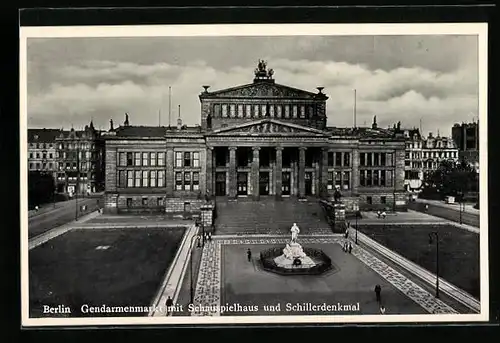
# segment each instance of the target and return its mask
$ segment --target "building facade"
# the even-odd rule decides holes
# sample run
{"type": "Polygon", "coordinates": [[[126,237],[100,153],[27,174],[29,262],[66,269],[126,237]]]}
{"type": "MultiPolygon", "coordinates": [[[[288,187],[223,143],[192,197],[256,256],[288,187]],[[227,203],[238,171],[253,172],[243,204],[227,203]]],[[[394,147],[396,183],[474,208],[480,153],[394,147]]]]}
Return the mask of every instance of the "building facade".
{"type": "Polygon", "coordinates": [[[56,177],[57,191],[72,196],[76,193],[84,195],[104,190],[104,143],[101,139],[100,132],[96,130],[91,121],[90,125],[86,125],[84,130],[76,130],[72,129],[68,131],[60,130],[58,135],[55,140],[55,144],[57,153],[57,172],[56,177]]]}
{"type": "Polygon", "coordinates": [[[337,188],[344,197],[357,197],[361,209],[384,207],[399,210],[407,209],[404,187],[404,169],[405,143],[402,131],[377,128],[376,117],[371,127],[341,128],[327,126],[326,102],[328,97],[319,86],[316,93],[276,84],[273,70],[266,68],[265,62],[260,60],[253,83],[212,92],[207,85],[199,96],[201,107],[201,125],[190,127],[183,125],[179,117],[177,127],[156,127],[130,126],[127,117],[124,124],[116,129],[112,128],[104,134],[106,155],[106,211],[111,212],[159,211],[174,212],[196,211],[207,196],[229,199],[249,198],[258,201],[263,197],[280,200],[288,197],[303,198],[332,196],[337,188]]]}
{"type": "Polygon", "coordinates": [[[453,139],[448,137],[442,137],[438,134],[435,138],[431,132],[427,138],[423,137],[418,129],[412,129],[408,130],[404,130],[404,135],[406,140],[405,145],[405,187],[407,191],[416,192],[420,191],[426,173],[431,172],[437,169],[442,161],[447,160],[458,161],[459,153],[457,148],[453,139]]]}
{"type": "Polygon", "coordinates": [[[59,135],[61,131],[57,129],[47,129],[28,129],[28,171],[31,172],[35,171],[40,172],[45,172],[51,174],[55,179],[57,170],[57,154],[55,141],[57,136],[59,135]]]}
{"type": "Polygon", "coordinates": [[[459,150],[459,158],[465,160],[474,167],[477,172],[479,172],[479,122],[469,123],[455,124],[452,128],[452,137],[459,150]]]}

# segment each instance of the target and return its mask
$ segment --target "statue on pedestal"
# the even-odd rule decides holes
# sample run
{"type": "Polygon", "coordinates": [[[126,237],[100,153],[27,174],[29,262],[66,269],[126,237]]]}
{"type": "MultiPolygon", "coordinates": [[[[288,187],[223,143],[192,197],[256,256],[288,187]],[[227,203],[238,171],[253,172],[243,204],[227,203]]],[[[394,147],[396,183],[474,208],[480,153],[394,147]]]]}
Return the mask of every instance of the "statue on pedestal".
{"type": "Polygon", "coordinates": [[[292,235],[291,242],[292,243],[296,243],[298,235],[300,232],[300,230],[296,223],[294,223],[290,230],[292,235]]]}

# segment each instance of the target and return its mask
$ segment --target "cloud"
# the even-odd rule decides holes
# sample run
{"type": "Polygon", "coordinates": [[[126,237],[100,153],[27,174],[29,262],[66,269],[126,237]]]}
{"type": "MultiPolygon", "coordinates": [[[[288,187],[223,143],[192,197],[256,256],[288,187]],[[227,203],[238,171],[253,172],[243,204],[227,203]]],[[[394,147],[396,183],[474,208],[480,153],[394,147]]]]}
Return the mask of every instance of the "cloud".
{"type": "MultiPolygon", "coordinates": [[[[189,125],[199,124],[200,106],[198,97],[203,85],[211,85],[211,91],[252,82],[254,65],[227,66],[224,70],[209,65],[201,59],[185,62],[181,65],[172,63],[139,63],[92,59],[58,67],[53,70],[54,77],[50,86],[43,91],[29,94],[28,101],[28,110],[30,125],[45,126],[56,126],[85,125],[91,118],[105,129],[110,118],[120,123],[125,112],[130,113],[131,125],[158,125],[158,111],[162,112],[162,124],[166,124],[168,119],[168,87],[172,85],[172,125],[177,117],[177,104],[181,105],[183,121],[189,125]]],[[[461,121],[472,112],[477,112],[477,72],[473,65],[446,72],[439,72],[419,67],[400,67],[388,70],[372,69],[366,64],[304,59],[296,60],[282,58],[273,60],[268,65],[275,70],[275,82],[311,91],[322,85],[329,97],[327,104],[328,124],[338,126],[351,126],[353,121],[353,89],[357,89],[357,104],[358,124],[369,123],[376,114],[380,126],[387,126],[400,120],[404,126],[418,126],[420,118],[434,128],[439,128],[448,135],[454,121],[461,121]]]]}

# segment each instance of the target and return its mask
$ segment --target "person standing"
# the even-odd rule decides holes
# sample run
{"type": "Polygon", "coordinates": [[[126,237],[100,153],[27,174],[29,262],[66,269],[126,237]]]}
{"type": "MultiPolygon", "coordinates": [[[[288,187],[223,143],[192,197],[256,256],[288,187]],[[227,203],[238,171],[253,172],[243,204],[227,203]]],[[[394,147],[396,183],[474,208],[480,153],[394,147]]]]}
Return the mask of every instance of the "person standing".
{"type": "Polygon", "coordinates": [[[384,306],[382,305],[380,308],[380,312],[381,314],[385,314],[386,310],[384,306]]]}
{"type": "Polygon", "coordinates": [[[381,301],[381,287],[378,283],[375,287],[374,291],[375,291],[376,296],[376,300],[379,304],[381,301]]]}
{"type": "Polygon", "coordinates": [[[351,242],[349,242],[349,253],[353,253],[352,252],[353,247],[351,242]]]}
{"type": "Polygon", "coordinates": [[[169,295],[166,301],[166,307],[167,317],[171,312],[173,304],[173,301],[171,297],[169,295]]]}
{"type": "Polygon", "coordinates": [[[252,254],[250,249],[248,247],[247,252],[247,258],[249,262],[251,262],[252,254]]]}

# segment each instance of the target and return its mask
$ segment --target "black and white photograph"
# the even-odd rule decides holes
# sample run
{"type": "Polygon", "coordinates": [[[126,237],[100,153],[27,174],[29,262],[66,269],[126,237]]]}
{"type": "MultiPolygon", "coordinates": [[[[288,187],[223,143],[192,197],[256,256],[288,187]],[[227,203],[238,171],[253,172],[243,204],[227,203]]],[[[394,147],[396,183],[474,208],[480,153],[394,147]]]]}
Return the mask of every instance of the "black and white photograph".
{"type": "Polygon", "coordinates": [[[154,324],[476,322],[489,320],[487,174],[487,24],[321,24],[102,26],[70,27],[20,27],[21,262],[22,326],[154,324]]]}

